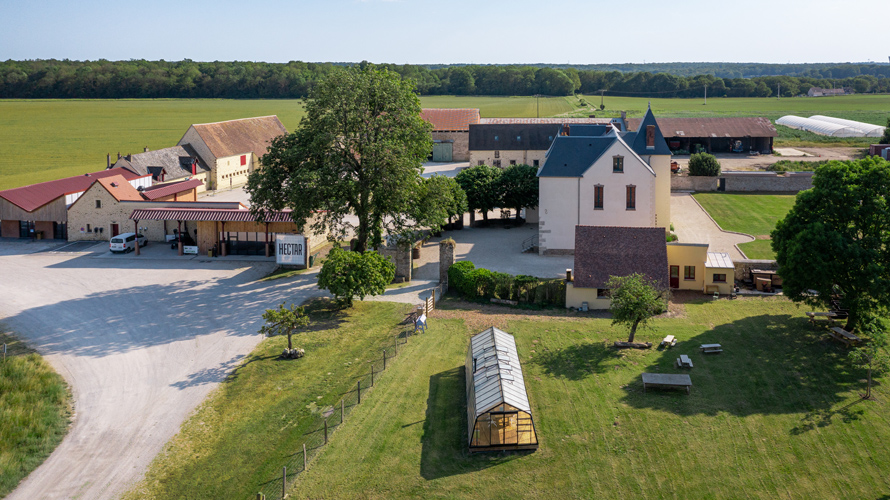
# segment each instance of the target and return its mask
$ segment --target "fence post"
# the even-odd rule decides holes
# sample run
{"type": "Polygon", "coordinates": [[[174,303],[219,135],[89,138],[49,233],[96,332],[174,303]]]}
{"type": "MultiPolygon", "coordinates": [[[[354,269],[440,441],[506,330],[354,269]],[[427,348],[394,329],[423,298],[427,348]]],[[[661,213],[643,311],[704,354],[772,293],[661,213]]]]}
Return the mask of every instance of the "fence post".
{"type": "Polygon", "coordinates": [[[324,421],[324,445],[328,444],[328,427],[327,418],[325,418],[324,421]]]}
{"type": "Polygon", "coordinates": [[[395,337],[395,342],[394,344],[395,348],[395,352],[397,356],[398,352],[398,333],[395,337]]]}
{"type": "Polygon", "coordinates": [[[283,467],[283,475],[282,490],[282,494],[281,498],[284,499],[286,498],[286,479],[287,475],[286,471],[286,467],[287,466],[283,467]]]}
{"type": "Polygon", "coordinates": [[[341,424],[342,424],[344,420],[345,414],[344,409],[345,411],[345,398],[343,399],[341,399],[341,424]]]}
{"type": "Polygon", "coordinates": [[[357,404],[360,404],[361,400],[361,384],[359,380],[357,383],[357,398],[358,396],[357,404]]]}
{"type": "Polygon", "coordinates": [[[306,445],[304,442],[302,446],[303,448],[303,471],[307,471],[307,465],[308,459],[307,461],[306,445]]]}
{"type": "Polygon", "coordinates": [[[371,374],[370,387],[373,387],[374,383],[374,367],[372,362],[371,365],[371,374]]]}
{"type": "Polygon", "coordinates": [[[387,359],[386,355],[386,351],[384,348],[383,353],[383,368],[384,372],[386,368],[386,359],[387,359]]]}
{"type": "Polygon", "coordinates": [[[265,500],[265,496],[264,494],[260,492],[261,493],[257,493],[256,500],[265,500]]]}
{"type": "Polygon", "coordinates": [[[437,289],[433,288],[431,294],[432,302],[432,306],[433,310],[435,308],[436,298],[436,290],[437,289]]]}

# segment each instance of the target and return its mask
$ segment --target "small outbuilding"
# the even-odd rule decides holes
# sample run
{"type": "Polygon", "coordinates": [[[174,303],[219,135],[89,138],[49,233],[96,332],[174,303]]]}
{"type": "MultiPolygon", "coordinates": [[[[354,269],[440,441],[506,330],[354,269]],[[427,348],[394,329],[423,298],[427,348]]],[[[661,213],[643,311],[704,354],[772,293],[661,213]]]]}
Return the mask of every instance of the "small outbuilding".
{"type": "Polygon", "coordinates": [[[469,452],[511,450],[533,450],[538,448],[538,441],[514,337],[492,326],[471,338],[466,364],[468,428],[469,452]]]}

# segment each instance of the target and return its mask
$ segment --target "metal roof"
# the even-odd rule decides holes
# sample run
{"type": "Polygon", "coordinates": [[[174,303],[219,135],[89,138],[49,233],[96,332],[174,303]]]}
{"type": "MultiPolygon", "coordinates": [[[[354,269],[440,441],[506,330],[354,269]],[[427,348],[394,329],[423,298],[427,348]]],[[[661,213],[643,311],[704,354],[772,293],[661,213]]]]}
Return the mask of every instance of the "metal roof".
{"type": "Polygon", "coordinates": [[[421,118],[433,125],[433,131],[447,132],[448,131],[468,131],[471,124],[476,124],[480,122],[480,111],[476,108],[425,108],[421,110],[421,118]]]}
{"type": "Polygon", "coordinates": [[[151,200],[194,189],[204,184],[201,180],[197,179],[188,180],[166,184],[161,184],[152,186],[143,190],[142,194],[146,199],[151,200]]]}
{"type": "MultiPolygon", "coordinates": [[[[134,210],[130,217],[131,220],[160,220],[193,221],[228,222],[256,222],[256,218],[250,210],[232,209],[182,208],[152,208],[134,210]]],[[[267,212],[263,222],[293,222],[290,210],[267,212]]]]}
{"type": "Polygon", "coordinates": [[[137,179],[149,176],[136,174],[126,169],[120,168],[115,168],[107,170],[80,175],[7,190],[0,192],[0,196],[24,210],[28,212],[32,212],[60,197],[70,194],[81,193],[85,191],[98,179],[120,175],[128,182],[137,179]]]}
{"type": "Polygon", "coordinates": [[[531,411],[514,337],[509,334],[494,327],[490,328],[472,337],[470,341],[469,354],[474,363],[469,362],[466,369],[472,370],[470,363],[475,364],[475,371],[467,374],[468,384],[473,383],[473,401],[468,401],[468,405],[472,405],[472,414],[476,418],[498,405],[506,403],[531,415],[531,411]]]}
{"type": "Polygon", "coordinates": [[[263,156],[267,151],[272,139],[288,133],[276,115],[269,116],[248,118],[212,123],[192,125],[211,152],[217,158],[228,157],[252,152],[259,157],[263,156]]]}
{"type": "MultiPolygon", "coordinates": [[[[769,119],[762,117],[710,117],[708,118],[657,118],[658,125],[664,137],[724,137],[729,138],[748,137],[777,137],[777,131],[769,119]]],[[[639,118],[629,118],[627,122],[630,130],[639,131],[640,124],[643,119],[639,118]]]]}
{"type": "Polygon", "coordinates": [[[479,123],[482,124],[607,124],[611,122],[611,118],[581,118],[556,117],[552,118],[482,118],[479,123]]]}
{"type": "Polygon", "coordinates": [[[705,265],[706,268],[729,269],[734,269],[734,264],[729,254],[721,252],[707,252],[707,259],[705,265]]]}
{"type": "Polygon", "coordinates": [[[545,151],[550,148],[553,141],[558,135],[562,124],[520,124],[474,124],[469,127],[469,150],[474,151],[509,150],[534,150],[545,151]]]}

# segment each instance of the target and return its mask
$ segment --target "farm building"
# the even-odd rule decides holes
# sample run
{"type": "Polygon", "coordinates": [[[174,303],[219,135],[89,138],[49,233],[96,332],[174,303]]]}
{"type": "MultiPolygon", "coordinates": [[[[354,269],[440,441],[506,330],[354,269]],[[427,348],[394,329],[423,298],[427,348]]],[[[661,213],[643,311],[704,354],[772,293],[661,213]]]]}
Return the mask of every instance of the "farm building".
{"type": "Polygon", "coordinates": [[[785,126],[790,128],[808,131],[820,135],[835,137],[864,137],[864,132],[858,129],[845,125],[791,115],[786,115],[776,120],[776,124],[785,126]]]}
{"type": "Polygon", "coordinates": [[[469,452],[538,449],[538,440],[514,337],[492,326],[471,338],[465,366],[466,378],[468,429],[469,452]]]}
{"type": "MultiPolygon", "coordinates": [[[[166,202],[172,202],[176,205],[196,202],[196,188],[204,184],[199,180],[195,179],[153,186],[139,190],[127,183],[121,175],[96,179],[91,186],[68,208],[69,241],[106,241],[111,237],[124,232],[140,232],[146,236],[149,241],[165,241],[165,235],[169,234],[168,229],[173,230],[160,223],[142,225],[137,231],[135,226],[131,227],[129,217],[133,210],[140,207],[160,207],[167,206],[166,202]]],[[[239,203],[229,203],[225,207],[241,208],[239,203]]]]}
{"type": "Polygon", "coordinates": [[[216,190],[238,187],[246,184],[248,174],[259,167],[259,160],[267,151],[273,139],[288,132],[275,115],[262,117],[249,118],[213,123],[191,125],[179,142],[177,146],[189,146],[209,169],[209,176],[206,188],[216,190]]]}
{"type": "Polygon", "coordinates": [[[639,126],[643,132],[618,131],[619,125],[574,125],[564,127],[554,140],[539,171],[538,246],[540,254],[572,254],[577,246],[575,240],[575,225],[653,227],[660,227],[663,233],[670,227],[670,152],[650,109],[639,126]]]}
{"type": "Polygon", "coordinates": [[[142,153],[120,156],[111,168],[124,168],[136,174],[143,175],[151,175],[154,183],[164,183],[189,179],[198,179],[202,181],[196,192],[204,192],[211,170],[208,165],[189,144],[177,146],[151,151],[146,150],[142,153]]]}
{"type": "Polygon", "coordinates": [[[0,192],[0,237],[42,237],[60,239],[68,239],[68,208],[98,179],[119,176],[133,188],[145,188],[152,185],[151,175],[139,175],[125,169],[112,169],[6,190],[0,192]]]}
{"type": "Polygon", "coordinates": [[[434,142],[432,157],[432,161],[436,162],[469,161],[468,138],[469,126],[480,122],[480,114],[479,109],[471,108],[456,108],[452,109],[434,108],[424,108],[421,112],[421,118],[433,125],[432,138],[434,142]]]}
{"type": "MultiPolygon", "coordinates": [[[[699,151],[711,153],[745,152],[754,151],[763,154],[772,154],[774,137],[777,137],[777,131],[769,119],[760,117],[715,117],[711,118],[659,118],[658,124],[671,151],[683,150],[692,153],[699,151]]],[[[632,118],[627,120],[629,130],[637,131],[642,119],[632,118]]]]}

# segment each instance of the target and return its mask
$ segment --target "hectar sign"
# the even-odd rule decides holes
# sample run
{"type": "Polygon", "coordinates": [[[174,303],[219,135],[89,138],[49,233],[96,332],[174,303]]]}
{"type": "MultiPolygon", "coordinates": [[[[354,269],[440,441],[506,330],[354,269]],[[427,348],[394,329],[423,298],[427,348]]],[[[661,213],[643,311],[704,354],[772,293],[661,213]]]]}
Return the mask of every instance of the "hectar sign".
{"type": "Polygon", "coordinates": [[[287,234],[276,234],[275,245],[276,262],[280,264],[305,266],[307,257],[306,239],[303,235],[287,234]]]}

